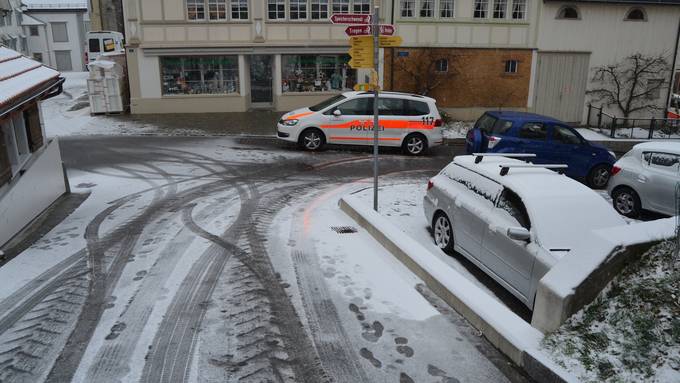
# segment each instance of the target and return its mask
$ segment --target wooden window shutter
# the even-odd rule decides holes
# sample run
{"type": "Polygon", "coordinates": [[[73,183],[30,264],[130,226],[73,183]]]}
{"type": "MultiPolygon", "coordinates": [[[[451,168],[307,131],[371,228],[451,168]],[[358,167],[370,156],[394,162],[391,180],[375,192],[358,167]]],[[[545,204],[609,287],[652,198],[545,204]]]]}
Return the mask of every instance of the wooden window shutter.
{"type": "Polygon", "coordinates": [[[0,186],[5,184],[11,179],[12,175],[11,164],[9,158],[7,147],[5,142],[4,135],[0,129],[0,186]]]}
{"type": "Polygon", "coordinates": [[[24,111],[24,118],[31,153],[37,150],[42,147],[44,142],[42,134],[42,130],[40,122],[40,115],[37,102],[32,105],[24,111]]]}

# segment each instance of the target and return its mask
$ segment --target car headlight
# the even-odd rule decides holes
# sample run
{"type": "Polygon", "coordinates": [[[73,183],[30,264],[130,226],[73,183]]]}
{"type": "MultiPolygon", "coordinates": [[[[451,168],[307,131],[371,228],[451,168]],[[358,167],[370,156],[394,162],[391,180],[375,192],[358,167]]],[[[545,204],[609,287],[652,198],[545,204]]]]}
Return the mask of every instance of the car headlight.
{"type": "Polygon", "coordinates": [[[617,158],[616,154],[612,151],[608,151],[611,156],[615,159],[617,158]]]}
{"type": "Polygon", "coordinates": [[[299,120],[297,119],[288,119],[283,121],[283,125],[288,126],[294,126],[298,124],[299,120]]]}

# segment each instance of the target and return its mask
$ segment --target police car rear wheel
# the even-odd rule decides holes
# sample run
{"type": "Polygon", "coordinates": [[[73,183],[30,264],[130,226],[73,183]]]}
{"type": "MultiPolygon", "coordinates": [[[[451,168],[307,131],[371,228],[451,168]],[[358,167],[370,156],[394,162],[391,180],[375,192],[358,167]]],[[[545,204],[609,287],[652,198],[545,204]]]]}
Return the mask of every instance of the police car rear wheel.
{"type": "Polygon", "coordinates": [[[306,150],[312,151],[316,151],[321,149],[325,143],[325,138],[322,132],[316,129],[308,129],[303,132],[300,137],[300,146],[306,150]]]}
{"type": "Polygon", "coordinates": [[[410,155],[421,155],[426,151],[427,147],[427,142],[426,138],[419,134],[414,134],[406,137],[403,144],[403,148],[406,153],[410,155]]]}

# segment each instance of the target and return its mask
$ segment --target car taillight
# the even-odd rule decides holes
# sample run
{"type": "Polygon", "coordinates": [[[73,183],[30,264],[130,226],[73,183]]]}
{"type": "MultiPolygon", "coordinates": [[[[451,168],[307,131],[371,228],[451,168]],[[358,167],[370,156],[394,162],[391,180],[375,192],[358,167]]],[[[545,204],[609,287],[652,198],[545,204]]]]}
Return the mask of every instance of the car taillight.
{"type": "Polygon", "coordinates": [[[441,127],[443,125],[443,121],[440,119],[436,119],[434,122],[434,126],[437,127],[441,127]]]}
{"type": "Polygon", "coordinates": [[[501,140],[501,138],[499,137],[493,136],[489,136],[488,139],[488,148],[491,149],[495,147],[501,140]]]}
{"type": "Polygon", "coordinates": [[[428,180],[427,188],[428,192],[434,185],[433,181],[432,180],[428,180]]]}
{"type": "Polygon", "coordinates": [[[611,175],[615,175],[621,171],[621,168],[617,166],[613,166],[611,170],[611,175]]]}

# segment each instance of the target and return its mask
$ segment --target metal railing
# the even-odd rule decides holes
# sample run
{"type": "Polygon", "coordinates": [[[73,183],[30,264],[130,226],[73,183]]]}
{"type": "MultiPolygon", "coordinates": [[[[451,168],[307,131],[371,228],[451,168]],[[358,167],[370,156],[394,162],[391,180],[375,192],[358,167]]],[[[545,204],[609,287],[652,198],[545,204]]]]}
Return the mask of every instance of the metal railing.
{"type": "Polygon", "coordinates": [[[660,118],[624,118],[614,116],[603,111],[603,107],[597,107],[588,103],[588,111],[586,125],[592,129],[615,139],[676,139],[680,138],[680,119],[660,118]]]}

